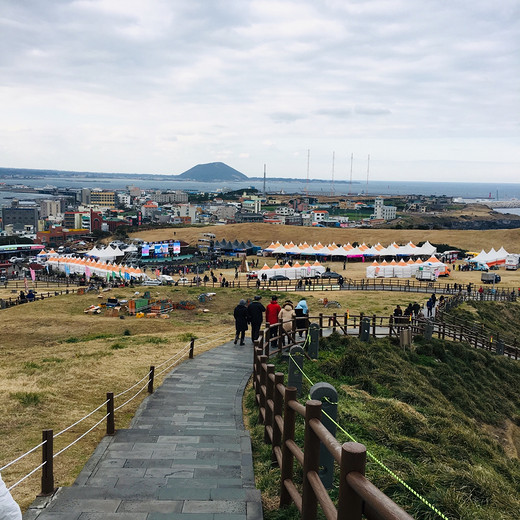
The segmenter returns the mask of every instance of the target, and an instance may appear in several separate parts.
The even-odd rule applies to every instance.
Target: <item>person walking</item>
[[[431,298],[427,301],[426,305],[427,309],[427,317],[432,317],[434,304],[433,303]]]
[[[251,336],[253,342],[258,340],[260,330],[263,319],[263,314],[266,310],[265,306],[260,301],[262,297],[259,295],[255,295],[253,300],[247,308],[248,311],[249,321],[251,325]]]
[[[293,304],[289,299],[284,304],[280,311],[278,315],[278,319],[282,322],[282,328],[281,332],[283,333],[282,340],[282,345],[285,345],[285,337],[287,336],[288,340],[288,344],[294,343],[294,334],[293,329],[294,321],[293,321],[296,315]]]
[[[309,311],[307,302],[305,297],[302,297],[298,303],[295,308],[296,322],[296,328],[298,332],[299,337],[302,337],[304,331],[306,331],[308,327],[308,317]]]
[[[5,484],[0,474],[0,518],[7,520],[22,520],[22,516],[20,508],[13,498]]]
[[[267,341],[271,341],[271,347],[276,349],[276,341],[270,339],[272,338],[278,336],[278,327],[276,326],[278,323],[278,315],[281,309],[280,305],[279,305],[277,300],[277,296],[273,296],[271,302],[267,306],[265,316],[266,322],[270,325],[269,330]]]
[[[246,301],[242,298],[234,309],[235,327],[236,332],[234,342],[235,346],[240,338],[240,345],[243,346],[244,345],[245,333],[248,328],[248,311],[246,305]]]

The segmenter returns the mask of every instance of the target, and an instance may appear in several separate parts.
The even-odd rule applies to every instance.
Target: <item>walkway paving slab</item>
[[[24,520],[257,520],[263,519],[260,491],[255,488],[250,435],[243,425],[242,398],[245,386],[252,372],[253,354],[250,342],[241,347],[228,343],[183,362],[168,375],[161,386],[142,403],[129,428],[116,431],[114,437],[104,437],[72,487],[59,489],[50,499],[38,498],[23,516]]]

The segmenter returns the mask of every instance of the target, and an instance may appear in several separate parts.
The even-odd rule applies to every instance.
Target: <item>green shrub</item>
[[[11,394],[11,397],[17,400],[23,407],[36,406],[40,404],[42,398],[42,394],[33,392],[17,392]]]

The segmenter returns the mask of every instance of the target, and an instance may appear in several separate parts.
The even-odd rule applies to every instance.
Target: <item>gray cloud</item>
[[[302,170],[303,151],[312,147],[315,161],[323,161],[321,171],[328,171],[331,151],[347,141],[354,152],[394,162],[414,151],[417,161],[435,154],[440,159],[492,161],[498,152],[513,165],[509,179],[517,180],[520,94],[519,62],[520,8],[515,0],[503,0],[495,6],[484,0],[458,0],[448,3],[396,0],[271,0],[267,1],[137,0],[4,0],[0,14],[0,62],[3,159],[9,166],[102,170],[154,170],[182,170],[224,155],[233,167],[254,171],[265,162],[272,162],[273,175]],[[99,146],[101,133],[113,148],[112,152],[84,153]],[[465,144],[458,146],[438,145],[445,136]],[[49,135],[61,154],[49,151]],[[19,150],[33,149],[30,160]],[[171,165],[172,150],[180,164]]]

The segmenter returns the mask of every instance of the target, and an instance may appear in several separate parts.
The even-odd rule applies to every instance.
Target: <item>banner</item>
[[[34,269],[30,268],[30,275],[33,282],[35,282],[35,273]]]
[[[180,242],[179,241],[175,241],[174,243],[173,241],[173,254],[180,254],[181,250],[180,246]]]
[[[143,244],[141,254],[142,257],[149,256],[150,251],[150,247],[149,244]]]

